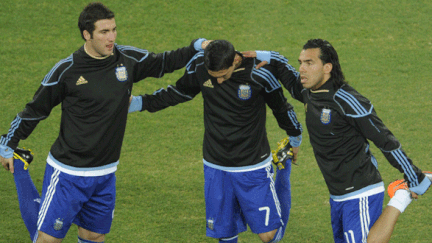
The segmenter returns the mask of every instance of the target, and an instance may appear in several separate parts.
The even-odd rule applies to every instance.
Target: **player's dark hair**
[[[204,52],[204,64],[207,69],[211,71],[215,71],[215,72],[227,69],[233,65],[234,60],[236,52],[233,45],[229,42],[225,40],[215,40],[210,42],[206,48]]]
[[[321,53],[319,57],[323,63],[323,64],[330,63],[332,64],[331,77],[335,86],[339,87],[346,83],[344,75],[342,71],[341,64],[340,66],[338,55],[336,51],[332,45],[327,41],[322,39],[311,39],[307,41],[307,43],[303,46],[303,50],[305,50],[315,48],[319,48]]]
[[[80,30],[82,38],[85,40],[83,32],[86,30],[90,33],[91,37],[93,37],[93,32],[95,29],[95,24],[98,20],[107,19],[111,19],[115,17],[114,13],[101,3],[99,2],[94,2],[89,4],[84,8],[79,17],[78,24],[78,26]]]

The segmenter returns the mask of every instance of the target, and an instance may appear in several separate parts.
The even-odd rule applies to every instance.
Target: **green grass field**
[[[209,1],[195,0],[124,1],[106,0],[105,4],[115,12],[118,29],[117,43],[134,46],[156,52],[174,49],[189,44],[191,40],[200,37],[211,39],[226,39],[232,42],[238,50],[275,50],[286,56],[294,67],[298,68],[297,59],[303,45],[309,38],[323,38],[329,40],[338,51],[343,71],[350,84],[371,100],[380,117],[402,143],[404,149],[417,166],[425,170],[432,170],[430,141],[432,128],[432,57],[431,21],[432,2],[428,0],[366,0],[362,1],[344,0],[323,1],[311,0],[298,1],[218,0]],[[130,114],[117,176],[117,202],[112,230],[105,242],[218,242],[205,236],[205,213],[203,188],[202,147],[203,128],[202,99],[199,95],[193,101],[152,114],[146,112]],[[83,44],[77,25],[78,15],[88,2],[83,0],[65,1],[43,0],[1,0],[0,5],[0,64],[0,134],[6,133],[14,117],[30,101],[43,78],[58,61],[68,56]],[[292,168],[292,208],[288,228],[283,242],[332,242],[327,188],[313,156],[306,127],[298,165]],[[400,218],[391,241],[395,243],[432,242],[432,191],[411,204]],[[20,214],[12,175],[1,169],[0,174],[0,242],[30,242]],[[41,122],[30,137],[20,143],[21,147],[31,148],[35,153],[35,159],[30,168],[32,177],[38,189],[41,190],[46,157],[51,145],[57,137],[60,112],[58,106],[45,121]],[[184,73],[180,71],[160,79],[147,79],[134,86],[133,94],[149,93],[174,82]],[[391,167],[377,148],[373,146],[385,184],[403,176],[397,170]],[[267,127],[269,139],[273,145],[285,136],[269,111]],[[239,242],[261,242],[257,236],[249,231],[240,235]],[[304,127],[304,112],[301,104],[290,99]],[[74,225],[63,242],[72,243],[78,242]]]

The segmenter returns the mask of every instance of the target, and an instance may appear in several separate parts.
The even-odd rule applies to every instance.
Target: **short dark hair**
[[[331,77],[336,87],[339,87],[346,83],[344,75],[342,71],[341,64],[340,66],[338,55],[336,51],[332,45],[327,41],[322,39],[309,39],[303,47],[303,51],[304,50],[315,48],[319,48],[321,53],[319,57],[323,63],[324,64],[329,63],[333,64],[332,65]]]
[[[206,68],[211,71],[219,71],[227,69],[233,65],[234,60],[236,52],[233,45],[229,42],[225,40],[215,40],[210,42],[206,48],[204,52],[204,63]]]
[[[79,17],[78,24],[78,26],[80,30],[82,38],[85,40],[83,32],[86,30],[90,33],[91,37],[93,37],[93,32],[95,29],[95,24],[98,20],[107,19],[111,19],[115,17],[114,13],[100,2],[94,2],[89,4],[84,8]]]

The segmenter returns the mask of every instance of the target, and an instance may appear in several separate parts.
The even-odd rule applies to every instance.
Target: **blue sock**
[[[40,204],[40,196],[31,178],[28,170],[24,170],[23,167],[24,165],[22,161],[18,159],[14,159],[14,179],[16,187],[20,209],[21,215],[24,222],[30,235],[32,241],[37,231],[37,222]]]
[[[103,242],[96,242],[88,240],[85,240],[81,238],[78,236],[78,243],[105,243]]]
[[[291,205],[291,195],[290,182],[291,164],[290,160],[286,162],[285,169],[279,170],[278,168],[277,171],[275,183],[275,187],[281,207],[281,216],[283,224],[278,230],[274,238],[281,240],[284,234],[287,223],[288,223]]]
[[[225,238],[219,239],[219,243],[237,243],[238,241],[238,235],[236,235],[236,236],[228,238]]]

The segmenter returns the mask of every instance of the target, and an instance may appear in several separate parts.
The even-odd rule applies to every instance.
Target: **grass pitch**
[[[346,79],[359,91],[371,100],[380,117],[401,142],[404,149],[418,167],[432,171],[430,136],[432,128],[431,92],[432,60],[431,18],[432,2],[424,0],[412,1],[408,0],[322,1],[313,0],[295,1],[222,0],[207,1],[195,0],[125,1],[109,0],[103,2],[115,12],[118,29],[117,43],[134,46],[156,52],[174,49],[186,45],[194,38],[225,39],[231,41],[238,50],[275,50],[286,56],[294,67],[298,68],[297,59],[303,45],[309,38],[325,38],[336,47]],[[152,114],[146,112],[130,114],[117,177],[117,202],[112,230],[105,242],[217,242],[205,236],[205,214],[203,188],[202,153],[201,149],[203,133],[202,98],[198,96],[193,101]],[[79,13],[88,2],[82,0],[63,2],[48,0],[2,0],[0,4],[1,13],[0,78],[0,132],[6,133],[13,118],[31,99],[43,78],[58,61],[68,56],[83,44],[77,25]],[[327,188],[313,156],[305,128],[304,141],[301,148],[300,166],[294,166],[292,173],[292,206],[289,224],[283,242],[332,242]],[[412,205],[402,214],[390,242],[399,243],[430,242],[432,232],[430,224],[432,220],[431,207],[432,193],[428,192]],[[0,242],[30,242],[20,215],[12,176],[2,169],[0,173]],[[36,187],[41,190],[46,156],[58,133],[60,110],[57,106],[46,120],[41,122],[30,137],[20,143],[21,147],[33,148],[36,157],[30,168]],[[160,79],[147,79],[134,86],[133,94],[149,93],[173,83],[182,75],[180,71]],[[376,147],[372,146],[386,184],[402,176],[396,169],[392,168]],[[269,111],[267,128],[272,145],[285,136]],[[239,242],[260,242],[257,236],[249,231],[240,235]],[[289,98],[296,110],[300,121],[304,124],[303,106]],[[76,243],[76,227],[72,227],[64,241],[68,243]]]

